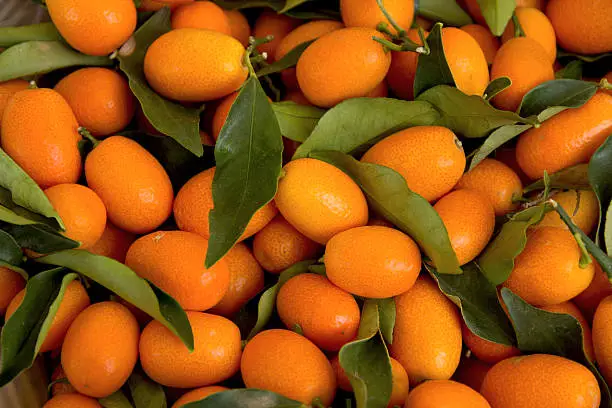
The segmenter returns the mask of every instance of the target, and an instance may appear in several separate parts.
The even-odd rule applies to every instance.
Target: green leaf
[[[496,109],[479,96],[474,95],[468,96],[456,88],[444,84],[430,89],[421,94],[416,100],[429,102],[442,114],[438,125],[446,127],[468,138],[479,138],[487,136],[492,131],[506,125],[515,125],[526,120],[512,112]]]
[[[607,210],[605,218],[606,220],[604,230],[604,243],[607,250],[608,255],[612,257],[612,202]]]
[[[0,28],[0,47],[7,48],[20,43],[30,41],[62,41],[62,37],[51,21],[46,23],[42,23],[30,25],[13,27],[12,26]]]
[[[11,265],[17,265],[21,264],[23,255],[22,251],[20,246],[11,235],[4,231],[0,229],[0,261],[5,262]]]
[[[588,170],[588,164],[580,164],[562,170],[549,176],[549,188],[554,189],[590,189]],[[542,190],[545,188],[545,184],[544,179],[541,179],[524,188],[523,192],[526,193]]]
[[[2,330],[1,341],[2,366],[0,372],[0,387],[7,384],[32,365],[39,351],[61,302],[66,286],[78,276],[72,273],[67,274],[63,268],[57,268],[36,274],[27,281],[25,296],[21,304],[7,321]]]
[[[345,154],[331,152],[314,152],[309,156],[330,163],[347,174],[361,187],[365,194],[371,209],[382,216],[415,240],[436,266],[440,273],[453,274],[461,273],[460,267],[452,247],[444,224],[432,206],[422,197],[409,189],[403,177],[393,170],[383,166],[367,163],[362,163]]]
[[[10,200],[15,204],[35,213],[55,220],[57,226],[63,229],[63,224],[59,216],[51,204],[47,197],[34,180],[13,161],[4,150],[0,149],[0,186],[8,191]],[[4,201],[6,200],[0,199],[4,205],[10,205]]]
[[[253,389],[235,389],[213,394],[200,401],[189,403],[180,408],[235,408],[239,407],[258,408],[306,408],[301,402],[292,400],[278,394],[268,391]]]
[[[442,292],[460,307],[464,322],[471,332],[482,338],[495,343],[507,345],[515,345],[514,331],[510,322],[498,300],[496,286],[489,282],[475,262],[463,266],[463,275],[446,275],[440,274],[433,268],[426,266],[431,275],[435,278]]]
[[[16,225],[30,225],[37,224],[37,222],[19,215],[2,205],[0,205],[0,221]]]
[[[580,80],[582,79],[584,62],[580,60],[573,60],[567,64],[564,68],[560,70],[555,73],[555,77],[558,79],[569,79]]]
[[[135,42],[133,52],[128,55],[120,52],[118,57],[121,69],[128,77],[130,88],[139,101],[145,116],[158,131],[173,138],[188,150],[197,156],[202,156],[203,152],[199,131],[200,109],[187,108],[178,103],[167,100],[150,88],[144,74],[144,57],[149,47],[156,39],[170,30],[170,9],[166,7],[157,12],[137,30],[133,37]]]
[[[278,102],[271,104],[280,127],[281,134],[287,138],[299,142],[305,142],[317,125],[320,119],[326,111],[312,106],[300,105],[290,101]]]
[[[489,83],[487,87],[484,92],[484,97],[487,101],[490,100],[498,94],[508,88],[512,85],[512,80],[508,77],[499,77]]]
[[[55,41],[29,41],[15,45],[0,53],[0,82],[32,75],[42,74],[62,68],[77,66],[107,66],[112,65],[112,61],[107,57],[99,57],[84,55],[72,49],[63,43]]]
[[[260,298],[258,304],[258,309],[257,322],[248,335],[247,340],[251,339],[262,330],[268,323],[273,314],[276,302],[276,298],[281,287],[290,279],[298,275],[309,272],[309,267],[317,262],[313,260],[308,260],[296,264],[283,271],[279,276],[278,281],[276,284],[265,291]]]
[[[612,202],[612,180],[610,176],[612,173],[612,136],[609,136],[603,144],[597,150],[592,156],[589,164],[588,173],[590,183],[599,200],[600,216],[596,238],[596,243],[600,243],[603,239],[602,235],[605,221],[605,209],[609,207]],[[612,247],[607,246],[608,252],[612,251]]]
[[[433,21],[439,21],[447,25],[459,27],[473,23],[471,17],[453,0],[419,0],[417,3],[417,10],[418,14],[427,18]]]
[[[383,337],[387,344],[393,344],[393,333],[395,324],[396,316],[396,311],[395,302],[394,298],[388,298],[386,299],[379,299],[377,300],[380,318],[380,330]]]
[[[602,400],[601,407],[611,407],[612,400],[608,386],[592,362],[588,359],[584,350],[582,326],[572,315],[548,312],[531,306],[507,288],[502,288],[501,295],[513,322],[517,337],[519,350],[528,353],[538,353],[558,355],[578,362],[590,369],[596,377],[600,385]]]
[[[209,216],[211,233],[206,260],[206,267],[212,266],[227,253],[239,239],[254,214],[274,198],[282,165],[282,155],[283,145],[279,125],[270,103],[257,78],[252,76],[247,80],[231,108],[226,122],[221,131],[215,147],[216,168],[212,188],[214,207]]]
[[[534,126],[530,125],[506,125],[497,129],[487,137],[487,138],[484,142],[475,152],[470,163],[469,170],[471,170],[502,145],[516,137]]]
[[[430,50],[430,55],[419,54],[414,86],[414,93],[415,97],[431,88],[441,85],[455,86],[454,80],[446,59],[442,42],[442,23],[435,24],[426,40]]]
[[[292,9],[311,0],[286,0],[285,5],[279,12],[279,14],[283,14]]]
[[[136,408],[167,408],[166,397],[162,386],[152,381],[143,374],[135,370],[128,379],[128,384],[135,407]]]
[[[527,242],[527,228],[540,222],[546,213],[551,210],[550,206],[546,204],[541,204],[536,206],[532,207],[518,213],[505,223],[499,233],[490,243],[483,253],[479,257],[478,263],[483,273],[492,284],[497,286],[506,281],[510,275],[514,267],[514,260],[523,250]]]
[[[379,306],[377,301],[368,299],[364,303],[358,339],[343,346],[339,353],[339,361],[341,366],[350,380],[357,403],[357,408],[386,408],[391,396],[392,386],[392,374],[389,354],[379,329]]]
[[[271,8],[277,12],[283,8],[285,4],[286,0],[215,0],[215,3],[222,7],[222,8],[231,10],[236,9],[255,8],[264,7]]]
[[[129,303],[142,310],[161,323],[182,340],[189,350],[194,350],[193,335],[185,313],[177,302],[158,288],[141,278],[129,268],[123,264],[109,258],[92,254],[83,250],[67,250],[35,259],[35,261],[40,263],[65,267],[78,272],[84,275],[110,290]]]
[[[589,82],[572,79],[557,79],[542,83],[531,90],[523,97],[519,110],[521,116],[526,117],[540,114],[547,109],[551,107],[556,107],[577,108],[585,104],[596,92],[598,88],[597,84]]]
[[[284,57],[277,61],[271,64],[264,67],[257,72],[257,77],[266,76],[275,73],[277,73],[289,68],[294,67],[302,54],[315,40],[311,40],[300,44],[287,53]]]
[[[557,58],[576,58],[582,61],[587,63],[591,63],[599,61],[603,59],[612,58],[612,53],[607,53],[592,55],[582,55],[575,53],[567,52],[562,50],[558,50]]]
[[[477,0],[483,15],[492,33],[496,36],[501,36],[503,33],[515,9],[516,5],[515,0]]]
[[[354,98],[340,103],[325,113],[321,118],[311,135],[296,151],[294,159],[307,157],[312,151],[321,150],[333,150],[349,154],[361,153],[383,138],[404,129],[409,127],[435,124],[439,118],[437,111],[427,102],[404,101],[387,98]]]
[[[6,225],[2,228],[12,236],[21,247],[30,249],[36,252],[44,254],[67,249],[79,248],[80,243],[64,236],[58,232],[44,224],[35,224],[31,225]]]
[[[104,398],[99,399],[98,402],[105,408],[133,408],[132,404],[129,401],[122,391],[119,390],[114,393]]]

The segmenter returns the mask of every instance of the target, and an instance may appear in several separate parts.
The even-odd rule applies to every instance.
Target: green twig
[[[83,127],[79,127],[78,129],[78,133],[85,139],[92,143],[92,144],[94,148],[101,142],[91,135],[91,134],[87,129]]]
[[[600,81],[599,86],[600,88],[604,90],[612,90],[612,84],[605,78],[604,78]]]
[[[512,16],[512,20],[514,25],[514,37],[525,37],[526,35],[515,12],[514,12]]]
[[[384,16],[385,16],[391,25],[396,31],[398,37],[402,38],[406,36],[406,30],[399,26],[392,16],[390,15],[384,6],[382,0],[376,0],[379,7]]]

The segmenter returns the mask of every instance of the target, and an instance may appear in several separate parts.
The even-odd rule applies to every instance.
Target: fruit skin
[[[597,224],[599,217],[599,207],[597,197],[592,190],[569,190],[552,195],[552,197],[570,216],[572,220],[585,234],[589,235],[594,229]],[[567,229],[567,225],[561,219],[557,212],[553,211],[545,215],[543,219],[536,227],[550,226]]]
[[[269,62],[274,62],[274,58],[276,54],[276,50],[283,38],[301,24],[300,20],[288,16],[284,14],[278,14],[273,11],[266,10],[259,15],[255,23],[252,34],[254,38],[263,38],[269,35],[274,36],[271,41],[256,47],[262,53],[267,53]]]
[[[413,389],[408,398],[404,407],[407,408],[492,408],[482,395],[465,385],[451,380],[433,380],[424,383]]]
[[[504,285],[527,302],[535,306],[547,306],[564,302],[579,294],[588,287],[594,276],[594,267],[592,263],[581,269],[579,263],[581,252],[573,236],[568,230],[552,227],[543,227],[528,231],[526,248],[515,260],[514,268],[510,276]]]
[[[315,259],[321,250],[321,246],[317,243],[311,240],[299,232],[280,215],[277,215],[274,219],[255,235],[253,242],[253,252],[256,259],[266,271],[279,274],[284,270],[298,262],[310,259]]]
[[[468,95],[482,95],[484,92],[489,82],[489,71],[487,61],[483,52],[478,42],[468,33],[457,28],[452,27],[442,28],[442,41],[446,58],[454,80],[458,89]]]
[[[209,213],[213,208],[212,184],[215,172],[214,167],[200,173],[192,178],[181,188],[176,197],[174,205],[174,216],[178,227],[182,230],[196,233],[207,239],[210,238]],[[279,212],[273,202],[270,202],[256,212],[238,241],[241,241],[255,234],[267,225],[276,215]]]
[[[6,106],[2,120],[1,136],[0,141],[2,149],[43,189],[62,183],[76,183],[80,176],[82,167],[78,144],[81,138],[78,132],[78,123],[69,105],[61,95],[51,89],[27,89],[22,91],[15,93]],[[22,135],[29,135],[25,139]]]
[[[25,288],[26,283],[24,278],[20,274],[5,267],[0,267],[0,316],[4,316],[9,305],[14,297]]]
[[[237,313],[245,304],[263,290],[264,286],[264,271],[255,258],[247,245],[243,243],[236,243],[223,258],[228,267],[230,279],[227,291],[221,300],[211,309],[211,313],[218,314],[227,317],[231,317]]]
[[[73,281],[67,285],[62,300],[41,347],[39,352],[44,352],[59,349],[64,341],[70,326],[71,326],[80,313],[90,305],[90,299],[85,289],[79,281]],[[6,312],[6,319],[8,320],[21,304],[25,296],[26,290],[22,289],[13,299],[9,305]]]
[[[392,54],[392,59],[389,70],[386,77],[387,82],[395,95],[399,98],[407,100],[414,100],[414,83],[418,61],[418,54],[413,52],[400,52],[394,51]],[[417,29],[409,29],[407,37],[417,44],[422,45]],[[425,30],[424,34],[425,38],[429,33]]]
[[[218,32],[232,37],[232,32],[229,20],[223,9],[210,1],[198,1],[185,4],[173,10],[171,20],[172,29],[189,28],[204,29]]]
[[[357,334],[360,318],[360,310],[353,296],[333,284],[325,277],[310,273],[294,276],[281,287],[276,300],[276,305],[279,316],[287,328],[291,330],[298,325],[302,329],[303,335],[320,348],[327,351],[337,351],[345,344],[353,340]]]
[[[395,298],[396,306],[396,321],[393,342],[390,346],[391,356],[399,361],[406,370],[410,379],[410,383],[415,385],[425,380],[432,379],[449,379],[456,369],[460,361],[462,345],[461,330],[461,317],[455,305],[447,298],[442,293],[434,282],[428,276],[420,276],[410,290]]]
[[[305,158],[292,161],[284,166],[285,176],[280,179],[275,200],[277,206],[284,218],[300,232],[312,240],[323,245],[337,233],[353,228],[366,225],[368,220],[368,207],[363,193],[354,181],[347,175],[335,167],[325,162],[309,158]]]
[[[219,386],[208,386],[195,389],[186,393],[177,400],[172,406],[172,408],[180,408],[189,403],[199,401],[211,395],[219,392],[228,391],[229,389],[225,387]]]
[[[244,47],[248,47],[249,43],[249,38],[251,34],[251,29],[249,25],[248,21],[244,15],[238,10],[225,10],[226,16],[230,25],[231,33],[232,37],[236,38]]]
[[[52,21],[64,39],[74,48],[83,53],[96,56],[101,56],[110,54],[128,40],[135,30],[137,21],[137,13],[134,4],[131,0],[111,0],[88,2],[84,2],[77,0],[48,0],[46,5]]]
[[[434,207],[444,224],[448,233],[452,247],[457,256],[460,266],[468,263],[481,253],[492,237],[495,225],[495,211],[489,200],[482,193],[469,189],[461,189],[452,192],[441,198]]]
[[[471,170],[463,175],[456,186],[457,190],[466,188],[477,191],[485,196],[493,206],[495,211],[495,216],[502,216],[514,211],[518,208],[518,202],[514,204],[513,200],[521,197],[523,188],[520,178],[512,169],[503,163],[494,159],[486,158]]]
[[[143,331],[139,344],[141,363],[144,370],[151,379],[165,386],[179,388],[191,388],[207,386],[223,381],[235,374],[238,370],[240,365],[241,351],[240,331],[234,323],[223,317],[205,313],[188,311],[187,315],[193,331],[195,344],[194,352],[190,352],[180,339],[157,321],[152,321]]]
[[[417,126],[396,133],[384,139],[376,144],[363,155],[362,162],[379,164],[391,168],[403,176],[411,190],[431,202],[443,196],[453,188],[462,176],[467,161],[461,144],[453,132],[446,128],[438,126]]]
[[[497,52],[500,47],[500,42],[498,38],[494,36],[487,27],[477,24],[469,24],[460,28],[475,39],[481,48],[488,64],[491,65]]]
[[[511,79],[512,85],[498,94],[491,100],[494,106],[500,109],[514,111],[518,108],[524,95],[530,90],[544,82],[554,79],[554,73],[549,55],[546,51],[536,40],[526,37],[519,37],[508,40],[497,52],[491,68],[491,81],[504,76]]]
[[[598,407],[600,402],[600,391],[596,378],[587,368],[573,361],[557,356],[541,354],[515,357],[502,361],[491,368],[486,376],[481,389],[481,393],[489,402],[492,408],[503,408],[574,407],[578,406],[589,407]]]
[[[327,276],[332,283],[352,294],[363,297],[372,298],[387,298],[399,295],[410,289],[417,278],[421,268],[421,256],[418,246],[410,237],[398,230],[386,227],[376,226],[364,226],[347,230],[339,233],[330,239],[327,244],[324,259]]]
[[[612,294],[612,284],[608,279],[606,273],[604,273],[599,264],[594,259],[593,262],[595,271],[594,273],[594,277],[590,285],[578,295],[571,300],[581,311],[588,321],[592,321],[595,312],[600,302],[608,296]]]
[[[507,358],[517,356],[521,354],[519,350],[515,347],[496,343],[489,341],[480,337],[475,334],[463,323],[462,326],[462,337],[464,342],[474,356],[485,363],[494,364]]]
[[[119,389],[131,374],[138,359],[139,326],[136,320],[127,308],[115,302],[101,302],[90,306],[78,315],[70,327],[63,344],[61,356],[62,366],[69,381],[77,391],[89,396],[100,398],[110,395]]]
[[[136,238],[134,234],[121,230],[113,224],[108,221],[100,239],[95,244],[88,248],[89,252],[114,259],[119,262],[124,263],[127,252],[129,248]]]
[[[191,28],[180,28],[164,34],[154,41],[148,49],[144,61],[144,72],[148,82],[155,91],[170,99],[186,102],[205,102],[223,97],[237,90],[247,78],[248,70],[243,64],[244,47],[234,37],[214,31]]]
[[[51,382],[55,382],[51,387],[51,395],[55,396],[63,394],[69,394],[78,392],[74,388],[68,381],[65,374],[61,364],[58,364],[52,374],[50,380]],[[57,381],[62,380],[64,381]]]
[[[91,189],[95,191],[104,203],[107,210],[108,219],[114,224],[125,231],[137,234],[143,234],[151,232],[163,223],[169,216],[172,210],[173,196],[173,188],[167,173],[158,161],[146,150],[135,142],[122,136],[111,136],[100,143],[87,157],[85,164],[85,170],[87,183]],[[125,167],[129,163],[129,172]]]
[[[0,129],[2,122],[2,117],[5,109],[9,101],[15,93],[27,89],[29,85],[27,81],[20,79],[15,79],[3,82],[0,82]]]
[[[612,322],[612,296],[607,296],[598,306],[594,316],[592,330],[593,343],[596,359],[602,374],[609,384],[612,380],[612,338],[609,327]]]
[[[547,53],[550,58],[551,63],[555,62],[557,49],[555,31],[550,21],[543,12],[535,8],[523,7],[519,7],[514,11],[527,38],[531,38],[540,43]],[[514,22],[510,20],[501,38],[503,43],[514,37]]]
[[[612,10],[607,0],[549,0],[546,9],[546,13],[554,28],[559,45],[567,51],[583,54],[597,54],[612,51],[612,27],[609,23],[612,19]],[[573,24],[568,24],[569,20]]]
[[[592,335],[592,330],[581,311],[571,302],[567,301],[556,305],[545,306],[541,309],[554,313],[563,314],[568,314],[574,317],[581,325],[583,333],[583,342],[586,355],[591,361],[595,361],[595,356]]]
[[[325,356],[314,344],[304,337],[291,331],[279,329],[271,329],[259,333],[249,341],[244,349],[240,366],[243,380],[247,388],[255,388],[271,391],[306,404],[310,404],[314,398],[319,397],[324,406],[329,406],[333,400],[336,388],[336,382],[335,375],[330,363]]]
[[[612,132],[612,96],[602,92],[597,92],[586,104],[579,108],[566,110],[541,124],[539,128],[530,129],[519,136],[517,147],[517,160],[524,172],[533,179],[538,179],[542,177],[545,170],[550,174],[574,165],[588,162],[590,158]]]
[[[297,65],[297,77],[300,88],[309,101],[315,105],[322,107],[331,107],[349,98],[366,96],[370,92],[386,77],[391,61],[391,54],[386,52],[381,44],[371,38],[381,34],[377,31],[369,28],[357,27],[351,27],[334,31],[319,38],[306,49],[299,59]]]
[[[126,258],[126,265],[132,269],[140,276],[150,281],[174,298],[185,310],[203,311],[209,309],[218,303],[228,290],[230,279],[230,273],[226,262],[222,259],[209,269],[204,266],[209,241],[196,234],[182,231],[158,231],[142,237],[136,240],[129,249]]]
[[[483,381],[488,371],[493,366],[483,362],[473,357],[470,358],[463,356],[457,369],[453,375],[452,379],[471,388],[479,393]]]
[[[64,233],[67,237],[72,239],[81,243],[79,248],[86,249],[92,246],[99,240],[103,233],[106,225],[107,217],[107,213],[104,204],[100,198],[94,191],[87,187],[77,184],[58,184],[43,191],[64,223],[66,229]]]
[[[222,129],[226,121],[230,111],[231,107],[239,95],[237,91],[226,96],[216,108],[213,116],[212,125],[212,135],[215,141],[217,140]]]
[[[383,22],[389,24],[389,28],[395,33],[395,29],[390,25],[388,20],[382,12],[377,4],[376,0],[340,0],[340,6],[341,16],[344,23],[347,27],[363,27],[372,29],[376,29],[379,23]],[[386,10],[400,27],[406,30],[410,28],[414,17],[415,5],[413,0],[388,0],[383,3]]]
[[[81,394],[75,393],[69,393],[56,396],[52,398],[43,405],[43,408],[102,408],[102,405],[99,404],[97,400]]]

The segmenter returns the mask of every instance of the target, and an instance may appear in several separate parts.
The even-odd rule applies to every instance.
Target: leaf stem
[[[406,36],[406,30],[399,26],[397,22],[394,19],[388,12],[384,6],[383,4],[383,0],[376,0],[377,3],[379,8],[385,17],[396,31],[398,37],[402,38]]]
[[[512,19],[514,26],[514,37],[525,37],[526,35],[515,12],[512,15]]]
[[[612,90],[612,84],[605,78],[604,78],[600,81],[599,86],[600,88],[604,90]]]
[[[407,38],[402,40],[402,44],[396,44],[390,41],[383,38],[374,36],[372,39],[382,44],[383,46],[392,51],[403,52],[411,51],[416,53],[428,55],[429,51],[426,46],[422,46],[415,43]]]
[[[91,134],[87,129],[83,127],[79,127],[78,129],[78,133],[85,139],[92,143],[93,147],[95,148],[101,142],[91,135]]]

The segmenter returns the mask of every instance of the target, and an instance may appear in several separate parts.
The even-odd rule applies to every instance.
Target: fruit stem
[[[35,80],[31,80],[29,83],[28,89],[38,89],[38,88],[37,84]]]
[[[246,50],[244,55],[244,59],[243,64],[248,68],[250,76],[256,76],[255,70],[253,64],[267,65],[266,58],[267,60],[267,54],[258,52],[257,47],[261,45],[269,42],[274,39],[274,35],[267,35],[266,37],[260,38],[249,37],[249,45]]]
[[[581,256],[579,262],[580,268],[584,268],[592,263],[592,259],[590,253],[602,264],[602,262],[607,265],[605,261],[605,257],[609,262],[609,259],[606,254],[591,241],[589,237],[584,234],[574,223],[571,218],[563,208],[553,199],[549,199],[548,201],[559,215],[562,220],[568,227],[575,239],[581,251]]]
[[[92,143],[93,147],[95,148],[101,142],[91,135],[91,134],[87,129],[83,127],[79,127],[78,129],[78,133],[85,139]]]
[[[512,15],[512,19],[514,26],[514,37],[525,37],[526,35],[515,12]]]
[[[429,53],[428,47],[419,45],[408,39],[407,38],[402,40],[402,44],[396,44],[390,41],[380,37],[374,36],[373,35],[372,39],[380,43],[387,49],[392,51],[403,52],[409,51],[418,53],[428,55]]]
[[[400,27],[390,14],[388,12],[384,6],[383,4],[383,0],[376,0],[379,8],[385,17],[396,31],[398,37],[403,38],[406,36],[406,30]]]
[[[612,85],[606,78],[602,78],[602,79],[599,84],[599,87],[604,90],[612,90]]]

